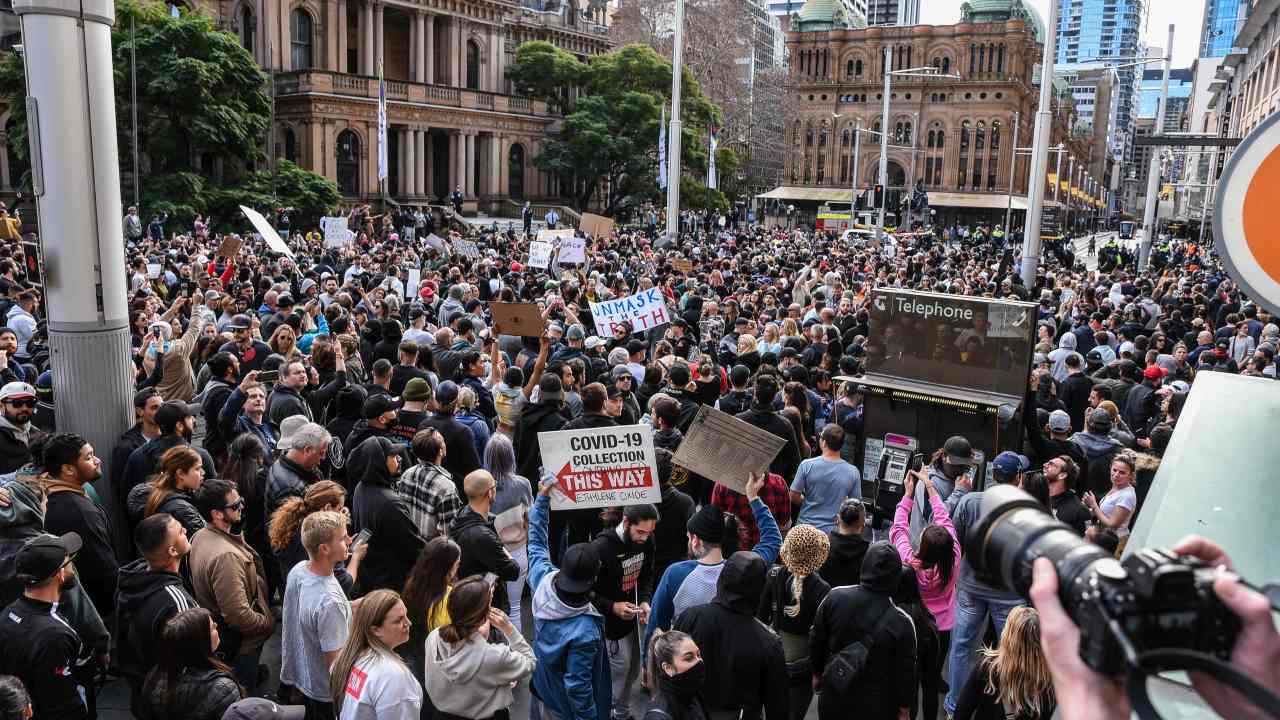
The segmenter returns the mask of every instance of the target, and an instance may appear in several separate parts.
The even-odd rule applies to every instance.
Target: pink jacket
[[[943,526],[951,536],[955,544],[955,558],[949,581],[944,587],[940,571],[937,567],[921,571],[910,541],[909,532],[909,520],[913,505],[913,497],[905,496],[897,505],[894,522],[890,531],[890,539],[904,562],[916,568],[920,591],[924,604],[934,616],[940,631],[951,631],[955,621],[955,593],[962,560],[960,543],[945,504],[939,496],[931,495],[932,523]]]

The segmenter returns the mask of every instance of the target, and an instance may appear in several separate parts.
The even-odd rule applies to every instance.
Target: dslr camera
[[[978,522],[965,541],[965,555],[982,579],[1028,597],[1034,560],[1043,556],[1052,561],[1058,575],[1060,601],[1081,632],[1080,657],[1091,669],[1115,677],[1140,662],[1141,656],[1156,651],[1193,650],[1227,661],[1240,631],[1240,619],[1219,600],[1212,587],[1217,571],[1195,558],[1178,556],[1166,550],[1144,549],[1133,553],[1121,563],[1053,518],[1036,499],[1015,486],[1001,484],[984,490]]]

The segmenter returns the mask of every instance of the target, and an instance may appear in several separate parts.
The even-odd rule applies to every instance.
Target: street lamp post
[[[673,245],[678,239],[681,166],[681,143],[682,135],[681,108],[683,37],[684,0],[675,0],[675,20],[672,68],[672,116],[669,124],[667,184],[667,219],[666,236]]]
[[[1160,148],[1152,145],[1148,171],[1147,194],[1144,213],[1143,234],[1139,250],[1138,271],[1143,272],[1147,267],[1156,228],[1157,191],[1160,178]],[[1168,37],[1162,77],[1162,89],[1152,135],[1157,137],[1162,135],[1167,103],[1171,65],[1172,44],[1174,40],[1174,24],[1168,26]]]
[[[1024,285],[1028,289],[1033,287],[1041,252],[1040,228],[1044,198],[1044,180],[1047,169],[1048,152],[1052,127],[1052,117],[1050,105],[1058,21],[1058,2],[1050,2],[1045,43],[1043,47],[1039,102],[1036,119],[1030,177],[1030,191],[1024,229],[1021,275]]]
[[[1013,143],[1011,151],[1011,157],[1009,179],[1007,190],[1007,202],[1004,229],[1007,234],[1010,230],[1012,205],[1012,198],[1013,186],[1016,179],[1016,168],[1018,157],[1018,146],[1020,130],[1020,112],[1015,112],[1013,124]]]
[[[851,158],[851,192],[849,229],[852,230],[855,222],[855,214],[857,193],[859,176],[859,163],[860,147],[861,127],[860,118],[855,121],[853,148],[853,154]]]
[[[916,149],[918,137],[919,113],[917,112],[913,114],[913,119],[911,137],[911,152],[910,171],[908,177],[906,190],[908,199],[904,225],[910,233],[912,229],[912,205],[915,180],[916,162]]]

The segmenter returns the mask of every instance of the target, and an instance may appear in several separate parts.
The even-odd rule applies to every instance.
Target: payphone
[[[917,438],[897,433],[886,433],[881,440],[867,437],[864,458],[863,476],[871,483],[869,487],[864,484],[863,492],[864,500],[873,519],[872,525],[876,526],[887,508],[890,514],[903,495],[906,473],[919,446]]]

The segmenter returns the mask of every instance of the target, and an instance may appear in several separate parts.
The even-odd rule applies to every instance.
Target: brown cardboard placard
[[[687,275],[692,273],[693,269],[693,264],[691,260],[680,258],[676,258],[671,260],[672,267],[678,272]]]
[[[751,473],[767,472],[769,466],[787,442],[773,434],[705,404],[700,407],[672,460],[674,464],[742,493]]]
[[[540,307],[535,303],[512,303],[490,302],[489,306],[491,311],[494,328],[498,334],[526,337],[541,337],[546,327],[546,322],[542,315]]]
[[[589,213],[584,213],[579,224],[579,229],[584,233],[596,238],[609,236],[613,232],[615,221],[611,218],[606,217]]]
[[[224,236],[217,250],[217,255],[224,257],[234,257],[239,251],[242,245],[242,239],[237,236],[228,234]]]

